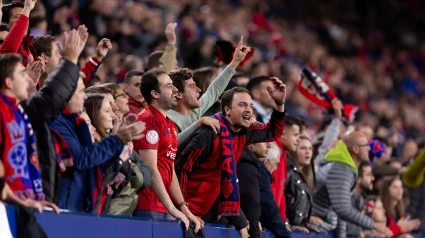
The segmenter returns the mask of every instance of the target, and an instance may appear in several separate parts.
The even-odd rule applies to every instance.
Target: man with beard
[[[138,120],[142,121],[146,124],[147,132],[145,137],[139,140],[133,141],[134,145],[134,149],[151,169],[152,177],[151,187],[138,193],[139,197],[139,201],[135,213],[136,216],[158,219],[171,219],[176,218],[184,223],[187,229],[189,226],[189,220],[195,223],[195,232],[199,231],[201,221],[191,213],[187,206],[181,205],[184,200],[174,168],[174,161],[176,156],[178,136],[177,129],[174,123],[166,116],[168,111],[177,105],[177,89],[173,84],[172,80],[164,71],[156,69],[146,72],[143,76],[140,87],[141,92],[148,105],[142,112],[138,114]],[[176,208],[181,208],[181,212]]]
[[[241,87],[232,88],[224,93],[222,99],[222,112],[213,115],[220,123],[220,133],[216,133],[209,127],[200,127],[191,138],[188,145],[176,161],[176,170],[180,179],[180,183],[185,200],[180,204],[186,204],[193,213],[198,216],[203,216],[210,210],[211,215],[209,221],[215,221],[224,216],[240,233],[243,238],[248,237],[248,222],[240,207],[238,181],[236,173],[236,165],[245,146],[254,143],[274,141],[280,137],[283,131],[285,110],[286,86],[277,78],[271,78],[274,87],[268,87],[268,92],[275,102],[275,108],[270,121],[267,125],[250,125],[253,104],[249,91]],[[213,207],[215,200],[218,208]]]
[[[373,190],[373,185],[374,177],[372,173],[372,168],[368,162],[362,162],[358,167],[358,177],[357,182],[352,195],[352,203],[354,207],[358,209],[361,213],[364,209],[367,194]],[[347,235],[351,235],[356,237],[360,236],[362,232],[362,228],[352,223],[347,223]]]
[[[235,50],[233,60],[211,84],[201,97],[201,89],[196,84],[193,78],[193,72],[186,68],[172,71],[169,75],[177,89],[178,89],[177,98],[178,99],[176,108],[168,112],[167,115],[176,125],[180,132],[184,131],[186,128],[191,127],[190,131],[185,133],[192,134],[202,123],[192,124],[196,121],[217,101],[229,83],[239,64],[243,61],[250,50],[250,47],[243,45],[243,37],[241,37],[238,46]]]
[[[325,165],[319,169],[316,175],[317,181],[317,191],[313,199],[313,206],[312,215],[320,218],[324,221],[319,228],[324,232],[331,232],[338,226],[336,237],[346,237],[346,222],[350,222],[360,226],[364,229],[373,229],[387,236],[392,236],[392,232],[383,225],[376,223],[369,217],[363,214],[354,207],[351,202],[352,188],[357,184],[358,166],[363,162],[369,162],[369,146],[367,138],[362,132],[355,131],[345,136],[333,149],[329,151],[325,157]]]

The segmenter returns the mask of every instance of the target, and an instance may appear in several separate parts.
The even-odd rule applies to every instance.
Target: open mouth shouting
[[[248,122],[249,123],[250,123],[251,115],[249,113],[245,113],[244,115],[243,113],[243,120]]]

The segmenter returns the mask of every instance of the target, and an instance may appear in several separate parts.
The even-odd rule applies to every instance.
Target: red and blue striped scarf
[[[3,150],[3,161],[5,169],[5,180],[15,194],[22,199],[26,199],[29,198],[37,200],[44,200],[44,196],[36,149],[36,142],[33,130],[28,118],[21,105],[15,105],[12,99],[0,93],[2,109],[3,130],[7,132],[2,140],[1,146]]]
[[[224,117],[222,113],[218,113],[212,116],[212,117],[218,120],[220,124],[220,144],[222,164],[221,169],[220,195],[219,196],[219,216],[239,216],[240,212],[240,203],[238,183],[237,179],[236,170],[236,165],[232,146],[232,142],[231,129],[229,121]]]

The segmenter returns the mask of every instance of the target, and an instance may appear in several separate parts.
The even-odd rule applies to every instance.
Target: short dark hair
[[[299,125],[297,126],[301,127],[300,119],[288,113],[286,113],[284,119],[284,126],[285,124],[284,128],[287,129],[291,128],[295,125]]]
[[[155,69],[154,70],[150,70],[146,72],[143,76],[140,87],[140,90],[142,95],[145,99],[148,104],[152,104],[152,98],[151,91],[154,90],[160,93],[159,82],[158,77],[161,75],[166,74],[165,70]]]
[[[43,53],[50,57],[52,56],[52,43],[54,43],[56,39],[55,38],[55,37],[48,35],[43,36],[35,37],[32,42],[33,46],[36,51],[36,52],[39,57]]]
[[[103,86],[104,85],[99,85],[101,86],[93,86],[86,89],[85,88],[85,93],[88,94],[109,94],[113,95],[113,94],[112,90],[108,88]]]
[[[259,77],[255,77],[251,79],[248,83],[246,87],[251,93],[253,91],[251,90],[258,88],[258,86],[260,86],[262,82],[266,81],[270,81],[271,80],[270,77],[264,76],[257,76]]]
[[[232,101],[233,103],[234,94],[239,93],[245,93],[249,94],[249,92],[246,88],[242,87],[235,87],[231,89],[230,89],[225,92],[224,93],[221,99],[221,107],[223,115],[226,116],[225,113],[225,108],[226,106],[231,107]]]
[[[131,77],[138,76],[143,76],[144,74],[144,72],[140,70],[132,70],[128,72],[125,75],[125,83],[128,84],[129,84],[131,79],[133,78]]]
[[[46,17],[42,16],[33,16],[35,17],[31,17],[29,23],[29,27],[31,28],[35,27],[39,24],[43,22],[47,21]]]
[[[172,81],[173,81],[173,85],[177,88],[179,92],[184,92],[185,82],[185,81],[190,79],[193,78],[193,74],[191,70],[187,68],[183,68],[176,70],[172,71],[169,75]]]
[[[366,162],[361,162],[358,167],[358,176],[359,178],[363,177],[365,167],[371,167],[370,163]]]
[[[3,15],[2,22],[8,24],[12,16],[11,13],[14,8],[24,8],[24,3],[19,1],[13,1],[13,2],[9,4],[5,4],[2,9]]]
[[[9,25],[5,23],[1,23],[0,26],[0,32],[5,31],[9,32],[10,30],[10,29]]]
[[[147,64],[148,70],[161,66],[160,59],[165,51],[155,51],[151,53],[148,58],[148,66]]]
[[[20,55],[16,54],[3,54],[1,55],[0,56],[0,87],[2,87],[4,82],[6,78],[10,77],[12,78],[16,68],[17,64],[18,64],[22,61],[22,57]]]

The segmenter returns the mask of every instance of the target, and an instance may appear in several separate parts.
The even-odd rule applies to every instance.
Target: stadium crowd
[[[163,219],[180,220],[186,228],[200,233],[205,223],[232,224],[242,237],[260,237],[260,231],[267,230],[277,237],[290,237],[293,231],[341,237],[425,237],[425,176],[424,105],[420,103],[425,91],[423,76],[425,72],[424,35],[419,33],[425,22],[423,17],[424,3],[420,1],[389,1],[385,7],[381,1],[315,1],[197,0],[14,0],[0,3],[0,134],[0,181],[1,201],[13,204],[26,211],[50,207],[58,213],[66,211]],[[40,226],[33,224],[18,231],[18,237],[46,236]]]

